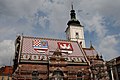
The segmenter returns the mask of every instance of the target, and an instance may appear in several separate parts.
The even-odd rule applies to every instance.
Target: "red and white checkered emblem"
[[[33,41],[33,46],[34,50],[36,50],[38,52],[44,52],[48,50],[48,42],[46,40],[42,40],[36,39],[34,40]]]
[[[40,42],[42,41],[35,39],[33,42],[33,46],[41,46],[41,43]]]

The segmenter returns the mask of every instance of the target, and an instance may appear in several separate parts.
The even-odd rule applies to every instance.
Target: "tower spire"
[[[71,8],[70,15],[71,19],[68,21],[67,25],[78,25],[82,27],[80,24],[80,23],[76,18],[76,14],[74,9],[73,8],[73,3],[71,3]]]
[[[71,5],[72,11],[73,9],[73,3],[72,1]]]
[[[74,9],[73,8],[73,4],[71,4],[72,9],[71,12],[70,16],[71,14],[71,19],[76,19],[76,14]]]

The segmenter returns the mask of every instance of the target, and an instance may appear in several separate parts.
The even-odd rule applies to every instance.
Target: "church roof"
[[[22,41],[21,50],[21,54],[30,54],[34,55],[35,54],[41,55],[52,56],[54,52],[59,50],[61,52],[65,54],[62,56],[66,56],[69,57],[73,59],[75,59],[75,57],[78,57],[81,62],[83,61],[86,62],[86,60],[85,60],[82,52],[80,47],[76,41],[72,41],[57,39],[46,38],[32,37],[22,36]]]
[[[58,48],[58,42],[65,43],[70,43],[71,44],[73,49],[73,53],[68,56],[83,56],[83,55],[79,47],[77,42],[64,40],[56,39],[44,38],[30,37],[26,37],[25,36],[23,37],[23,41],[22,45],[23,43],[22,48],[22,53],[29,53],[38,54],[38,52],[34,50],[33,45],[33,41],[36,40],[42,40],[40,41],[45,40],[48,42],[48,49],[46,53],[47,54],[49,54],[49,52],[56,51]]]
[[[83,48],[83,49],[85,53],[89,60],[90,59],[99,60],[103,60],[102,57],[102,55],[99,55],[97,51],[96,51],[92,45],[91,44],[90,48]]]
[[[97,52],[94,48],[83,48],[83,49],[87,56],[97,56],[98,53]]]

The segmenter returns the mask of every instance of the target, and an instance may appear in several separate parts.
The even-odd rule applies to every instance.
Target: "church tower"
[[[68,26],[65,31],[66,32],[66,36],[68,40],[73,41],[78,41],[78,43],[81,43],[83,48],[85,48],[85,43],[84,36],[84,32],[83,27],[80,23],[76,18],[76,14],[74,9],[73,8],[73,4],[72,6],[72,10],[70,11],[71,13],[70,14],[71,18],[68,22],[67,24]]]

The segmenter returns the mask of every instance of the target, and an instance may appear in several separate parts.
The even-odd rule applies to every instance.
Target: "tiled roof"
[[[23,38],[22,38],[22,46],[21,47],[22,49],[21,49],[22,58],[21,59],[22,62],[24,60],[24,62],[27,62],[29,58],[31,58],[30,61],[34,62],[32,60],[34,59],[35,60],[36,59],[36,61],[40,61],[42,58],[45,58],[43,60],[48,60],[46,59],[46,56],[51,56],[53,54],[54,51],[60,50],[62,53],[65,53],[66,51],[68,51],[69,54],[67,55],[68,59],[70,58],[72,62],[73,58],[76,62],[79,61],[82,62],[84,60],[85,61],[83,54],[78,44],[76,41],[61,40],[61,39],[51,39],[51,38],[26,37],[26,36],[23,36]],[[34,40],[39,41],[40,40],[40,41],[47,41],[48,44],[48,49],[44,53],[41,53],[35,50],[35,49],[33,45],[34,42],[33,42]],[[67,43],[67,44],[69,44],[69,46],[72,48],[67,50],[62,50],[60,49],[59,43],[65,43],[65,44]],[[62,46],[65,47],[67,46],[63,44]],[[37,42],[36,45],[40,45],[40,43],[39,44]],[[27,61],[25,61],[26,60],[26,57],[29,57],[29,58],[27,58]],[[63,57],[66,56],[66,54],[63,55]],[[34,56],[34,55],[38,55],[38,56]],[[38,58],[41,58],[38,60]],[[27,54],[28,56],[26,56]],[[65,51],[63,52],[63,51]],[[30,57],[30,56],[32,56]],[[82,59],[80,60],[80,59]],[[69,48],[69,47],[68,48]],[[36,58],[37,57],[37,58]]]
[[[83,48],[83,49],[87,56],[97,56],[98,53],[97,52],[94,48]]]
[[[73,53],[68,56],[83,56],[83,55],[79,47],[77,42],[64,40],[56,39],[43,38],[29,37],[25,37],[24,35],[23,39],[22,48],[22,53],[27,53],[36,54],[40,54],[38,52],[34,50],[33,46],[33,42],[32,44],[33,40],[37,39],[42,40],[46,40],[48,43],[48,49],[46,53],[48,55],[51,53],[49,52],[56,51],[58,48],[57,42],[70,43],[71,44],[73,49]]]

